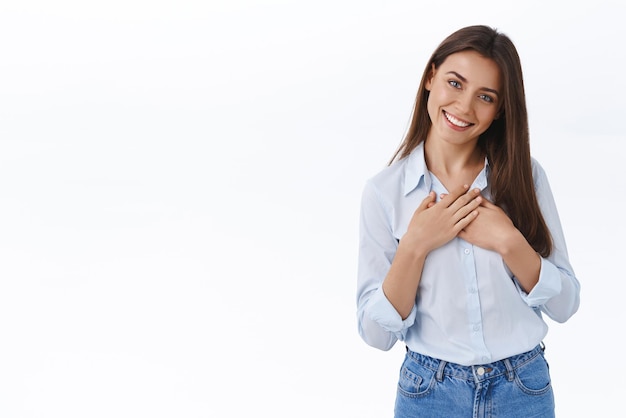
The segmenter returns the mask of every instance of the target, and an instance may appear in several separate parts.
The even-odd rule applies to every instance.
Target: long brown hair
[[[473,50],[485,57],[493,60],[500,68],[503,84],[502,101],[499,116],[479,138],[478,145],[486,154],[489,162],[491,194],[493,201],[505,211],[533,248],[544,257],[548,256],[552,249],[552,239],[538,204],[533,182],[529,139],[528,119],[521,63],[516,49],[509,37],[488,26],[477,25],[463,28],[451,34],[437,47],[427,64],[420,83],[408,132],[389,163],[406,157],[426,138],[431,126],[431,122],[427,110],[428,92],[425,85],[433,67],[438,68],[449,55],[466,50]]]

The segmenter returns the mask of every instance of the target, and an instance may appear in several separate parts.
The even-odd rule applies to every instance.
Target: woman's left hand
[[[459,237],[476,246],[501,253],[506,246],[507,240],[514,234],[519,234],[519,232],[511,220],[502,209],[483,197],[482,197],[480,206],[476,209],[478,216],[457,235]]]

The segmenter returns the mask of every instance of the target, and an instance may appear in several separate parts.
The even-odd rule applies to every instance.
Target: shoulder
[[[395,196],[407,194],[421,183],[427,171],[422,143],[417,146],[409,155],[394,162],[377,173],[368,180],[368,184],[384,192]]]
[[[397,187],[404,177],[406,166],[406,158],[396,161],[382,169],[367,180],[367,183],[382,189],[388,189],[393,186]]]
[[[405,162],[404,159],[395,162],[390,165],[385,167],[366,180],[362,193],[362,207],[368,207],[379,206],[385,209],[385,211],[392,211],[398,199],[402,194],[402,185],[404,182]]]

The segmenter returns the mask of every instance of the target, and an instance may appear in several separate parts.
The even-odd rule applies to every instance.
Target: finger
[[[476,219],[479,214],[478,210],[472,210],[465,216],[458,221],[455,225],[455,229],[457,233],[458,236],[463,237],[460,235],[464,234],[464,230],[472,221]]]
[[[432,191],[423,199],[418,208],[418,210],[423,210],[430,207],[434,205],[436,198],[436,193]]]
[[[466,184],[463,185],[458,187],[452,190],[446,195],[442,194],[441,198],[442,196],[441,202],[445,204],[447,206],[449,206],[453,203],[461,196],[465,195],[469,189],[469,186]]]
[[[475,188],[471,190],[455,199],[455,201],[449,204],[448,208],[456,212],[457,211],[471,202],[473,207],[476,202],[480,204],[482,200],[484,200],[480,194],[480,189]]]
[[[453,217],[455,224],[461,221],[466,217],[471,214],[471,212],[475,211],[478,213],[481,202],[483,200],[480,195],[463,204],[459,202],[463,199],[459,198],[450,209],[455,211]]]

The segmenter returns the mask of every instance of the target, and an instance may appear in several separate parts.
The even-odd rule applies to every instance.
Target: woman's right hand
[[[474,189],[468,192],[469,186],[463,185],[453,190],[448,194],[443,196],[440,201],[436,203],[436,194],[432,192],[424,199],[414,213],[405,234],[400,241],[399,247],[404,247],[404,250],[415,251],[424,255],[450,241],[455,237],[478,216],[477,208],[480,204],[482,199],[479,189]]]

